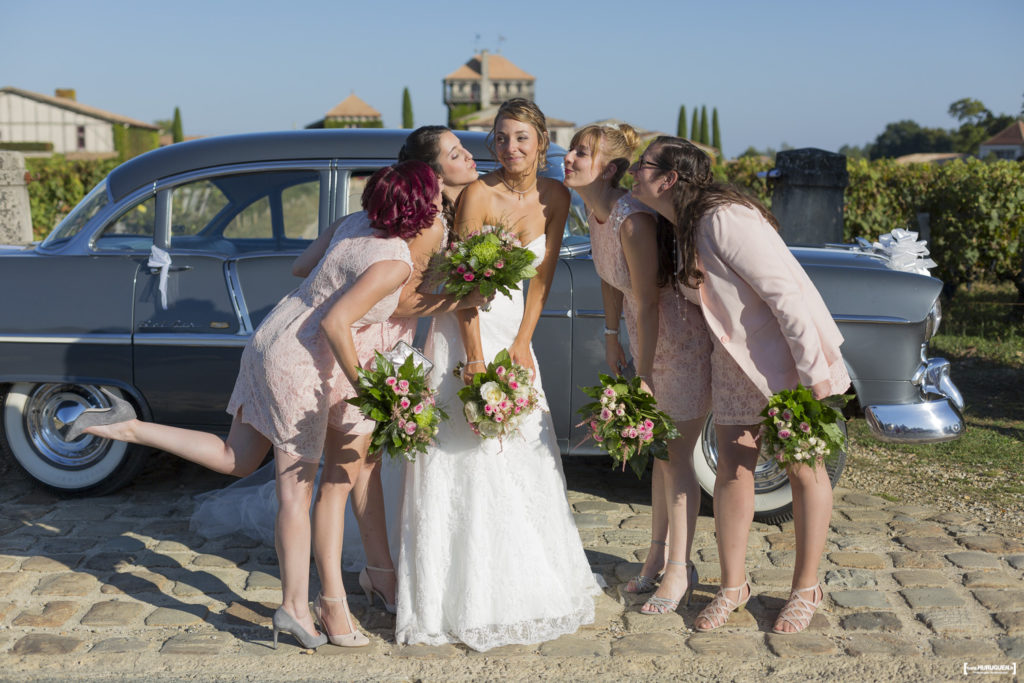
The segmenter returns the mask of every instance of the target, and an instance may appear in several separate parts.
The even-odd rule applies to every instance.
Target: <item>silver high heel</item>
[[[636,594],[648,593],[655,590],[657,582],[661,579],[662,573],[658,573],[655,577],[650,577],[640,574],[633,577],[626,583],[625,592]],[[667,542],[651,539],[651,545],[660,545],[665,547],[667,552]]]
[[[273,648],[277,649],[279,631],[284,631],[291,634],[300,644],[303,648],[314,649],[328,642],[328,637],[322,634],[312,635],[290,614],[281,606],[275,612],[272,619],[273,637]]]
[[[112,404],[110,408],[95,408],[85,409],[73,420],[69,423],[67,432],[64,437],[64,441],[74,441],[82,435],[84,429],[91,427],[118,423],[137,418],[137,414],[133,406],[127,401],[109,391],[106,387],[100,387],[101,392],[105,394]]]
[[[360,572],[358,580],[360,586],[363,590],[369,604],[372,606],[374,594],[381,599],[385,610],[389,613],[396,614],[396,605],[393,603],[388,603],[382,593],[374,587],[367,570],[371,570],[394,573],[394,569],[375,567],[367,565]]]
[[[334,645],[344,647],[361,647],[369,644],[369,639],[354,627],[345,597],[339,598],[329,598],[320,594],[313,606],[314,614],[326,633],[326,639]],[[327,627],[322,615],[321,601],[345,604],[346,616],[350,632],[346,634],[336,635],[327,633]]]
[[[668,560],[668,565],[686,566],[689,568],[688,585],[680,599],[674,599],[666,598],[655,595],[650,597],[641,608],[641,612],[647,614],[663,614],[676,611],[681,601],[687,607],[695,586],[698,582],[699,578],[694,564],[690,561],[680,562]],[[643,609],[648,607],[648,612]]]

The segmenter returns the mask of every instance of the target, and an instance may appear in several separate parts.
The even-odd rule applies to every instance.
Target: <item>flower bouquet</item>
[[[601,374],[599,385],[580,388],[585,394],[596,400],[583,406],[578,412],[584,416],[584,421],[576,426],[589,425],[590,433],[587,438],[591,438],[612,457],[616,465],[620,464],[624,472],[627,462],[638,477],[642,477],[651,456],[661,459],[668,459],[667,442],[680,436],[671,418],[658,409],[654,396],[640,388],[641,380],[639,376],[628,379]]]
[[[516,235],[500,226],[488,225],[458,241],[452,241],[446,249],[440,266],[445,290],[449,293],[461,298],[476,290],[486,297],[499,292],[506,295],[519,288],[521,280],[533,277],[536,273],[533,263],[535,256],[533,252],[523,246]]]
[[[459,390],[458,395],[464,405],[464,414],[471,429],[482,438],[502,438],[515,433],[519,428],[522,418],[538,405],[539,394],[532,382],[532,373],[523,366],[513,362],[508,351],[503,349],[487,367],[485,371],[475,374],[471,383]]]
[[[398,367],[383,354],[376,352],[373,370],[359,369],[359,395],[346,401],[358,407],[366,417],[377,422],[372,435],[371,452],[386,448],[394,458],[399,453],[412,462],[418,453],[424,453],[438,430],[438,424],[449,416],[435,404],[435,392],[428,387],[424,368],[416,363],[416,355],[409,355]]]
[[[762,414],[764,418],[760,426],[761,452],[772,457],[782,466],[804,463],[813,466],[832,459],[845,448],[846,436],[838,424],[844,420],[841,409],[848,398],[844,396],[835,396],[822,400],[815,399],[810,389],[798,384],[797,389],[781,391],[772,396]]]

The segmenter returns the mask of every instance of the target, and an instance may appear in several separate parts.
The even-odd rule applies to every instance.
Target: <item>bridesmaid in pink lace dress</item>
[[[636,593],[652,592],[661,573],[661,585],[640,611],[650,614],[674,610],[696,581],[696,573],[689,558],[700,498],[691,455],[708,410],[708,369],[701,361],[711,346],[700,310],[668,286],[671,263],[659,264],[659,240],[673,241],[671,233],[659,235],[653,212],[627,194],[618,184],[628,166],[638,142],[635,130],[627,125],[589,125],[575,134],[565,159],[565,184],[578,192],[587,206],[594,264],[602,283],[605,314],[606,356],[613,373],[620,372],[626,360],[619,338],[619,318],[623,312],[637,372],[646,388],[656,395],[659,407],[672,417],[682,436],[669,444],[669,461],[654,460],[652,483],[652,544],[641,572],[627,583],[626,591]]]

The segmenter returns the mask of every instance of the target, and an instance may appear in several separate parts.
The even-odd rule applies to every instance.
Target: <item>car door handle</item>
[[[193,267],[189,265],[184,265],[176,266],[172,265],[167,268],[168,272],[176,272],[192,270]],[[150,271],[152,275],[157,275],[161,272],[161,268],[157,267],[151,267]]]

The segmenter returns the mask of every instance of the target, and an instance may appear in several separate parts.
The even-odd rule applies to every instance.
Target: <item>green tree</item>
[[[1003,130],[1014,122],[1015,118],[1006,114],[997,116],[987,109],[981,101],[968,98],[963,98],[952,103],[948,110],[948,114],[961,123],[960,127],[951,132],[954,151],[971,154],[976,154],[980,145],[987,139]]]
[[[722,153],[722,147],[717,107],[713,108],[712,121],[712,145]]]
[[[173,119],[160,119],[153,121],[153,124],[160,128],[160,134],[170,134],[173,126]]]
[[[177,143],[184,141],[182,120],[179,107],[175,107],[171,131],[172,137],[172,142]]]
[[[883,132],[877,137],[872,145],[870,155],[870,159],[889,158],[915,153],[948,152],[953,150],[953,142],[951,136],[946,130],[937,128],[925,128],[910,119],[888,124]]]
[[[687,138],[686,112],[686,108],[685,105],[681,105],[679,112],[677,126],[677,137],[682,138]]]
[[[697,108],[695,108],[692,115],[690,129],[690,140],[698,141],[699,127],[699,118],[698,120],[699,113]]]
[[[700,128],[699,142],[706,145],[710,143],[710,140],[706,107],[702,105],[701,109]]]
[[[408,87],[403,88],[402,111],[402,128],[410,129],[414,127],[414,123],[412,105]]]

